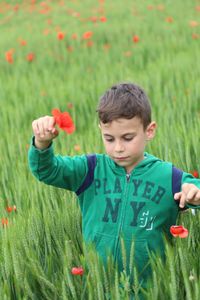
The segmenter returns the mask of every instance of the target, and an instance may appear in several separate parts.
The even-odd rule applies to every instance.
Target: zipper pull
[[[126,179],[128,183],[130,181],[130,177],[131,175],[127,173],[126,175]]]

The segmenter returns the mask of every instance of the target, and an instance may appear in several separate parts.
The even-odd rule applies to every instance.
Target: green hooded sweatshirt
[[[77,194],[82,214],[82,223],[83,237],[86,242],[93,242],[99,254],[105,263],[108,254],[111,253],[115,261],[118,265],[119,271],[123,271],[122,255],[120,244],[121,236],[125,245],[128,267],[132,240],[134,244],[134,261],[139,273],[144,280],[150,272],[148,265],[148,251],[158,252],[164,258],[164,248],[163,235],[171,240],[170,226],[175,225],[178,213],[180,209],[177,202],[174,199],[174,193],[181,191],[181,185],[184,183],[192,183],[200,188],[200,180],[195,178],[190,174],[184,172],[174,167],[171,163],[163,161],[147,153],[144,154],[144,159],[134,168],[130,174],[127,174],[124,168],[116,164],[108,155],[102,154],[85,155],[72,157],[68,156],[55,156],[53,152],[53,145],[44,150],[37,150],[32,142],[29,152],[29,165],[32,172],[38,180],[42,181],[47,184],[73,191]]]

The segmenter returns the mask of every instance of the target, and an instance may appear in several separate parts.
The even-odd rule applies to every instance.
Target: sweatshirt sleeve
[[[34,176],[40,181],[53,186],[66,189],[68,190],[75,191],[80,187],[86,176],[88,169],[87,163],[87,159],[85,155],[79,156],[74,156],[72,157],[68,156],[54,155],[53,146],[52,144],[47,148],[43,150],[37,149],[34,145],[34,139],[33,137],[28,153],[28,161],[29,167]]]
[[[185,172],[183,172],[182,180],[182,184],[187,183],[191,183],[198,187],[200,190],[200,179],[194,177],[190,174]],[[196,205],[188,204],[186,206],[189,208],[200,209],[200,205]]]

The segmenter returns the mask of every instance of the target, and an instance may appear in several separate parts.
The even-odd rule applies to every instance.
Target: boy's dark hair
[[[144,130],[151,121],[151,107],[147,96],[142,88],[137,85],[133,83],[120,83],[113,86],[106,91],[104,95],[100,97],[99,103],[96,111],[98,112],[99,120],[103,123],[108,123],[114,120],[119,118],[123,118],[130,119],[136,116],[140,118],[143,124]]]

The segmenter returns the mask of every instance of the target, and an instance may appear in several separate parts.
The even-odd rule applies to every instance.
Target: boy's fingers
[[[179,201],[179,207],[183,208],[184,206],[185,208],[186,203],[195,204],[200,203],[200,191],[194,184],[190,184],[186,183],[182,185],[182,191],[174,194],[174,199]]]
[[[52,132],[52,133],[56,131],[54,130],[56,130],[54,126],[55,126],[56,122],[55,123],[55,118],[53,117],[49,117],[48,128],[48,130]]]
[[[51,133],[53,136],[53,138],[57,137],[59,133],[59,132],[56,128],[52,128],[54,129],[51,131]]]
[[[35,119],[32,123],[32,127],[34,134],[39,134],[39,130],[37,125],[37,121]]]
[[[183,208],[184,206],[185,208],[186,196],[184,192],[178,192],[180,193],[176,193],[174,196],[174,199],[177,200],[179,200],[179,207]]]
[[[37,135],[41,135],[43,132],[43,128],[41,124],[38,124],[40,123],[36,120],[35,119],[33,126],[34,133]]]
[[[186,195],[183,191],[180,199],[179,206],[181,208],[185,207],[186,199]]]
[[[195,199],[197,192],[197,190],[195,189],[190,190],[187,194],[187,201],[189,201]]]
[[[179,192],[174,194],[174,198],[175,200],[179,200],[181,196],[182,192]]]
[[[37,126],[39,131],[39,135],[42,137],[44,137],[45,133],[45,130],[43,121],[39,119],[37,123]]]
[[[192,204],[195,204],[195,202],[199,202],[200,198],[200,191],[196,189],[193,189],[188,193],[187,198],[186,200],[188,200],[186,201]]]

